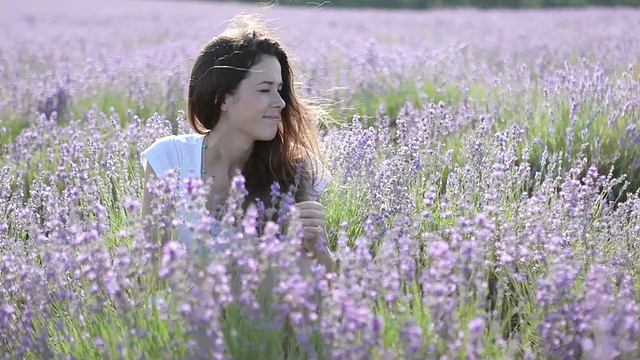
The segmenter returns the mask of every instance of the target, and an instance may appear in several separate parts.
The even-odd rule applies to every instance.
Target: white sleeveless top
[[[166,136],[158,139],[142,152],[140,156],[142,167],[146,170],[147,165],[151,166],[157,176],[162,179],[167,175],[168,170],[178,170],[178,178],[180,185],[187,176],[200,176],[202,159],[202,148],[204,135],[195,134],[186,134]],[[313,187],[313,194],[310,194],[310,200],[315,201],[328,185],[332,178],[331,174],[318,161],[314,172],[319,176]],[[178,239],[186,247],[189,252],[193,252],[193,233],[188,230],[186,226],[178,226]],[[195,224],[195,214],[191,214],[179,213],[178,215],[183,222],[188,221]],[[215,227],[211,232],[215,234]]]

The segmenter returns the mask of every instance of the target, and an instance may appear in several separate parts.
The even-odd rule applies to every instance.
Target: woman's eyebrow
[[[258,84],[258,85],[267,84],[267,85],[271,85],[275,83],[274,81],[263,81]],[[281,82],[277,84],[280,86],[284,84]]]

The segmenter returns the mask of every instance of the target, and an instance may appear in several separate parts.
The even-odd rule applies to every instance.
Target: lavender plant
[[[272,17],[298,57],[297,70],[302,76],[300,91],[330,105],[332,120],[324,124],[322,142],[334,180],[321,199],[327,211],[330,246],[340,265],[336,274],[299,262],[298,234],[290,189],[271,189],[277,208],[251,207],[245,212],[240,206],[245,196],[243,177],[236,177],[216,237],[207,232],[217,222],[204,210],[206,187],[198,178],[188,177],[182,184],[172,175],[152,186],[157,198],[152,219],[139,216],[143,177],[138,161],[140,151],[160,136],[188,132],[182,99],[190,57],[234,13],[258,9],[226,4],[118,3],[88,7],[75,2],[35,7],[11,1],[0,4],[3,40],[0,51],[0,359],[101,358],[204,359],[630,359],[639,358],[640,210],[638,160],[639,48],[637,10],[601,9],[508,12],[465,9],[433,12],[359,12],[279,7],[259,10]],[[176,214],[185,208],[198,214],[189,227],[202,253],[193,257],[175,240],[161,247],[145,238],[143,230],[148,221],[173,233],[179,224]],[[271,221],[274,211],[280,211],[279,222]]]

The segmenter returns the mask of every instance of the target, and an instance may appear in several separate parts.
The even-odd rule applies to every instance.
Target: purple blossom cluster
[[[640,359],[640,312],[637,285],[640,280],[640,198],[634,190],[618,196],[638,179],[640,94],[640,31],[637,10],[478,11],[470,9],[424,12],[353,11],[278,7],[260,10],[273,20],[294,55],[303,93],[337,108],[321,140],[334,181],[321,198],[327,213],[329,244],[339,264],[335,274],[301,255],[292,194],[275,186],[270,191],[277,208],[241,207],[246,193],[242,176],[235,178],[222,216],[216,220],[205,210],[207,184],[192,176],[179,183],[174,173],[150,186],[157,199],[150,218],[141,218],[142,175],[138,154],[160,136],[188,132],[182,97],[192,55],[236,13],[258,8],[223,3],[115,2],[88,5],[74,1],[40,4],[10,1],[0,4],[0,141],[0,359],[42,358],[329,359]],[[173,233],[182,225],[194,234],[196,253],[189,252],[175,239],[161,246],[144,236],[149,225]],[[186,211],[197,215],[185,225],[177,215]]]

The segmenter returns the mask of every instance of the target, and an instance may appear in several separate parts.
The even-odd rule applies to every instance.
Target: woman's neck
[[[242,170],[253,150],[253,140],[245,139],[236,135],[232,135],[225,131],[221,131],[217,129],[205,135],[204,141],[207,147],[206,158],[202,160],[206,163],[211,164],[218,168],[223,168],[227,169],[229,174],[235,174],[236,169]]]

